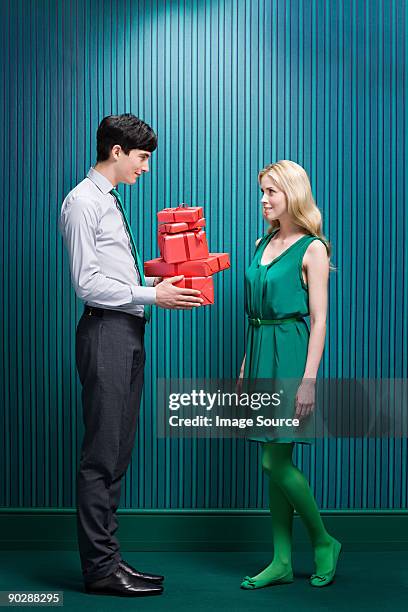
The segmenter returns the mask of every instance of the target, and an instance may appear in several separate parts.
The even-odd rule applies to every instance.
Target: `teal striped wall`
[[[152,157],[151,171],[136,187],[123,190],[135,235],[145,260],[157,255],[155,211],[182,201],[205,206],[210,250],[230,252],[232,269],[216,276],[216,304],[192,313],[156,311],[147,336],[146,384],[137,445],[124,487],[124,508],[266,508],[266,493],[256,445],[242,441],[158,440],[154,413],[158,376],[236,376],[243,355],[245,331],[243,277],[257,238],[263,231],[256,172],[267,163],[283,158],[293,159],[306,168],[332,244],[337,272],[331,276],[327,343],[320,372],[321,376],[368,377],[402,377],[407,375],[408,240],[407,187],[407,45],[408,2],[393,0],[152,1],[116,0],[5,0],[1,3],[0,38],[2,65],[0,81],[2,220],[2,378],[0,506],[75,506],[75,474],[82,432],[80,392],[74,357],[75,328],[83,307],[71,288],[68,260],[57,225],[62,198],[84,175],[95,159],[95,130],[103,115],[133,111],[152,125],[158,133],[159,147]],[[297,448],[297,459],[314,487],[321,508],[407,508],[407,440],[320,440],[313,449]]]

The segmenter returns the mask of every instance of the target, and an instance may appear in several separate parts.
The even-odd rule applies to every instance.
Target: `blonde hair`
[[[322,232],[322,215],[314,200],[308,175],[302,166],[290,160],[281,160],[267,166],[259,172],[258,177],[259,184],[265,175],[268,175],[280,190],[285,194],[287,203],[288,211],[295,223],[311,235],[318,237],[324,242],[329,258],[332,252],[331,245]],[[271,233],[275,228],[280,227],[279,220],[272,220],[268,232]]]

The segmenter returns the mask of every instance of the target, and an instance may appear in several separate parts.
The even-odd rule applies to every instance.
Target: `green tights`
[[[324,574],[332,570],[333,560],[333,550],[338,542],[326,530],[322,520],[314,497],[307,480],[303,474],[293,463],[292,458],[294,443],[263,443],[262,466],[269,477],[269,503],[272,520],[274,555],[272,562],[256,576],[244,578],[241,587],[250,589],[259,588],[278,582],[289,582],[293,581],[292,564],[292,536],[293,514],[295,509],[305,524],[314,549],[314,558],[316,569],[316,574]]]

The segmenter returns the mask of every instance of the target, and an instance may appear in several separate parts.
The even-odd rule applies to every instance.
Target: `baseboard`
[[[271,520],[268,511],[244,510],[123,510],[118,512],[120,527],[118,533],[122,550],[163,551],[259,551],[271,549]],[[75,509],[31,508],[0,508],[0,550],[30,550],[72,550],[77,549]],[[408,550],[408,511],[385,511],[360,510],[356,511],[328,511],[321,513],[328,530],[342,541],[345,550]],[[294,550],[310,550],[310,545],[306,531],[299,517],[295,515],[294,526]]]

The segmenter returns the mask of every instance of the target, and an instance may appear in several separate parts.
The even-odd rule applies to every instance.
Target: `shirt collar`
[[[108,179],[99,172],[95,170],[92,166],[88,171],[87,176],[100,190],[104,194],[109,193],[114,187]]]

